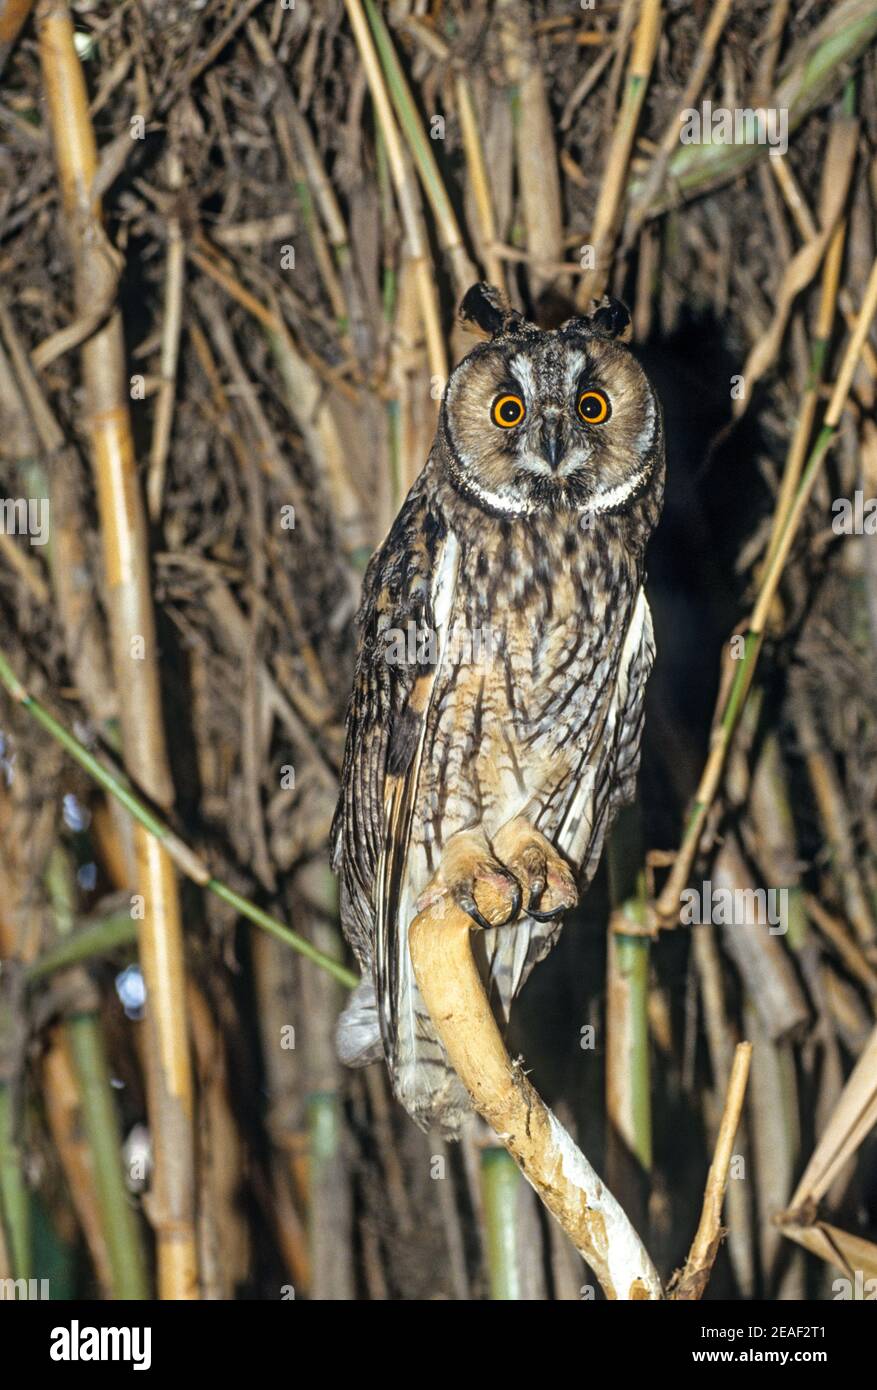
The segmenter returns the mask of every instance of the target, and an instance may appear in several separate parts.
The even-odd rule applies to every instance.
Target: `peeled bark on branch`
[[[470,949],[471,920],[461,909],[443,899],[415,918],[409,933],[410,952],[418,985],[434,1026],[476,1109],[495,1131],[531,1185],[594,1272],[609,1300],[660,1300],[663,1296],[660,1279],[648,1254],[626,1214],[529,1081],[520,1064],[509,1059]]]

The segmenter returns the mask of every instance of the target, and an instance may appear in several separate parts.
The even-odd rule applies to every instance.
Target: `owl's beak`
[[[552,471],[556,471],[562,461],[565,451],[565,441],[561,422],[544,421],[541,431],[542,453]]]

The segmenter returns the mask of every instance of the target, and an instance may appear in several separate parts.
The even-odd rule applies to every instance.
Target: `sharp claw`
[[[516,919],[520,912],[522,900],[522,891],[519,882],[510,875],[506,875],[511,882],[511,902],[509,912],[506,918],[496,924],[487,920],[479,910],[473,893],[467,893],[460,896],[458,900],[459,905],[473,920],[481,928],[487,930],[494,930],[508,925]]]
[[[571,910],[571,907],[563,905],[552,910],[545,912],[536,911],[528,908],[528,915],[534,920],[540,922],[549,922],[561,916],[566,912]]]
[[[531,884],[530,892],[528,900],[528,915],[532,916],[545,889],[546,884],[544,879],[536,879]]]
[[[522,902],[522,890],[517,880],[514,880],[514,885],[512,899],[512,903],[509,915],[503,925],[507,925],[517,917],[520,911]]]
[[[473,895],[469,894],[464,894],[458,900],[458,904],[464,912],[466,912],[481,929],[490,931],[494,928],[491,923],[484,918],[478,908]]]

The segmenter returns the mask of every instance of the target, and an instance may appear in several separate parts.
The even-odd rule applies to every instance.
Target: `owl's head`
[[[637,361],[620,340],[630,321],[628,312],[618,301],[606,300],[590,316],[572,318],[555,331],[543,331],[503,304],[497,291],[482,283],[468,290],[460,312],[492,336],[465,356],[450,376],[443,399],[440,425],[447,447],[447,463],[454,486],[477,505],[494,514],[509,517],[566,510],[594,515],[625,512],[653,487],[660,489],[663,471],[663,439],[660,409],[655,393]]]

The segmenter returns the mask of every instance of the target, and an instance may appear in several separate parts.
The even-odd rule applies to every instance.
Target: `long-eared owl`
[[[500,1025],[533,966],[547,954],[569,909],[595,872],[615,809],[632,797],[639,762],[644,690],[654,654],[651,618],[644,592],[644,550],[663,503],[664,447],[660,404],[641,367],[620,339],[630,320],[620,303],[606,299],[590,316],[572,318],[555,331],[542,331],[503,303],[488,285],[469,290],[460,312],[490,334],[455,367],[444,390],[434,447],[364,579],[355,680],[349,708],[340,800],[333,828],[333,865],[341,875],[341,920],[364,976],[338,1023],[338,1054],[351,1066],[385,1057],[395,1094],[419,1125],[454,1135],[470,1102],[444,1054],[416,986],[408,949],[408,926],[433,891],[448,892],[483,928],[472,941]],[[478,883],[506,888],[502,917],[484,921],[478,899]]]

